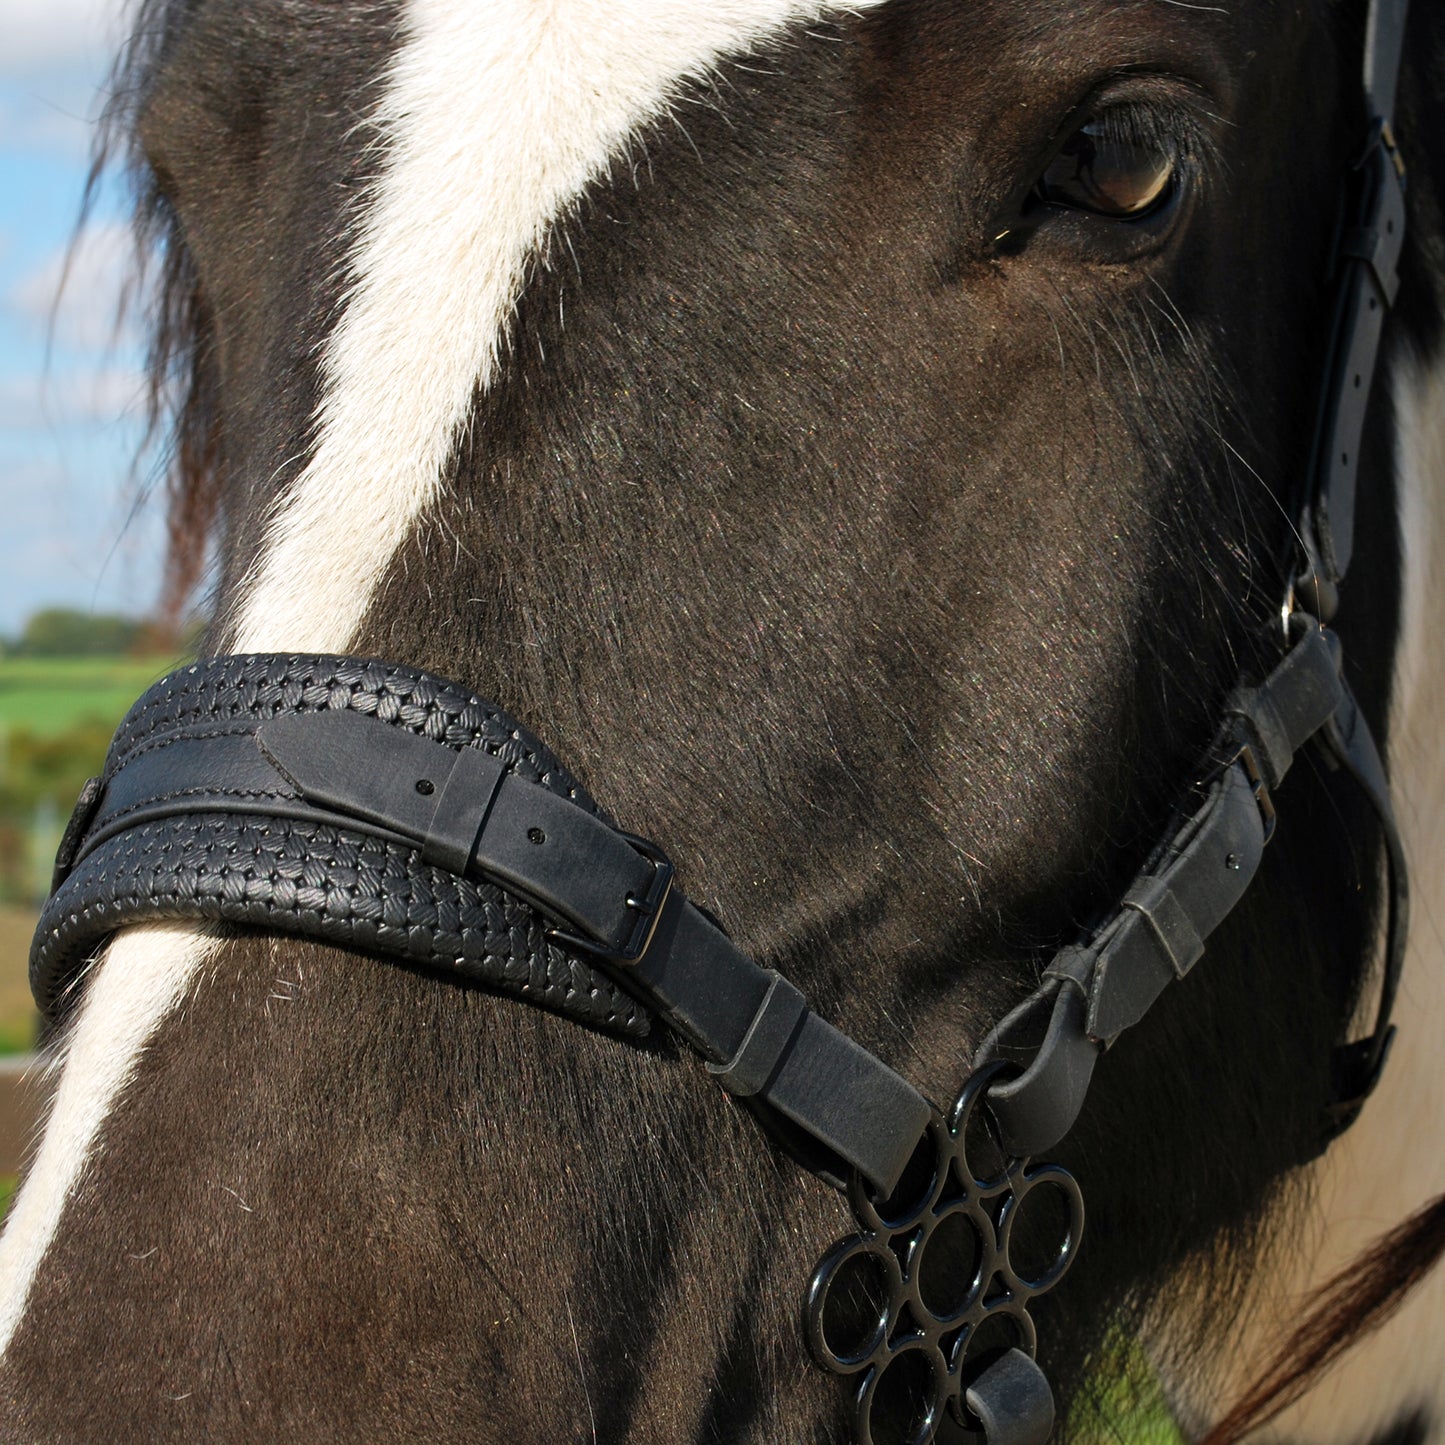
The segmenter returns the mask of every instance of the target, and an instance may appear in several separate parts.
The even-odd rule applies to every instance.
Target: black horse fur
[[[937,1101],[953,1097],[979,1039],[1128,882],[1200,770],[1228,689],[1270,665],[1328,329],[1328,267],[1344,172],[1363,142],[1360,0],[1260,0],[1218,7],[1135,0],[890,0],[878,10],[799,26],[689,85],[554,225],[514,308],[498,378],[480,395],[435,503],[398,551],[349,648],[461,679],[532,725],[621,823],[666,845],[686,887],[751,953]],[[818,1442],[848,1439],[844,1392],[807,1365],[797,1315],[811,1265],[848,1222],[841,1198],[791,1162],[664,1036],[642,1047],[385,962],[268,937],[234,937],[148,1047],[51,1245],[0,1373],[6,1440],[241,1438]],[[333,7],[310,0],[145,0],[113,111],[140,185],[142,230],[162,260],[153,371],[174,446],[179,555],[195,559],[207,531],[218,564],[210,651],[230,646],[242,585],[314,440],[319,350],[348,294],[345,240],[387,149],[365,118],[399,34],[400,4]],[[1377,925],[1379,838],[1358,795],[1308,754],[1289,777],[1260,882],[1194,972],[1108,1054],[1060,1160],[1078,1175],[1090,1214],[1085,1248],[1065,1285],[1039,1306],[1040,1355],[1064,1401],[1082,1399],[1120,1337],[1168,1314],[1175,1370],[1203,1367],[1252,1281],[1256,1245],[1303,1203],[1290,1171],[1317,1152],[1331,1056],[1368,985]],[[1410,168],[1411,233],[1389,355],[1438,350],[1445,260],[1445,14],[1414,5],[1398,129]],[[1373,406],[1356,559],[1339,621],[1352,681],[1379,735],[1387,737],[1401,575],[1388,393]],[[1039,203],[1033,186],[1063,137],[1105,108],[1133,140],[1174,157],[1176,194],[1158,213],[1129,224]],[[1381,1431],[1412,1404],[1381,1401]]]

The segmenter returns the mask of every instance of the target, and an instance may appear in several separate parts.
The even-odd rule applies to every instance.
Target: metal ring
[[[948,1329],[964,1323],[983,1295],[1003,1259],[994,1222],[973,1198],[965,1198],[951,1205],[932,1220],[911,1251],[908,1272],[919,1308],[927,1318]],[[939,1261],[935,1250],[930,1268],[930,1248],[955,1219],[964,1221],[972,1232],[976,1247],[971,1276],[957,1303],[940,1311],[924,1295],[930,1288],[929,1281],[940,1277]]]
[[[1073,1262],[1083,1230],[1083,1198],[1069,1173],[1054,1165],[1036,1166],[1000,1150],[1001,1168],[989,1177],[978,1179],[967,1156],[966,1135],[975,1119],[997,1135],[985,1098],[987,1089],[1013,1066],[1003,1063],[986,1066],[968,1080],[946,1121],[936,1114],[925,1137],[927,1153],[915,1156],[910,1185],[896,1199],[878,1200],[855,1174],[849,1193],[861,1231],[836,1243],[814,1271],[806,1300],[805,1324],[814,1359],[834,1373],[856,1377],[857,1445],[873,1445],[873,1415],[886,1409],[894,1442],[907,1430],[906,1445],[930,1445],[949,1415],[951,1441],[962,1434],[986,1444],[981,1425],[968,1415],[963,1394],[1000,1353],[1016,1347],[1033,1357],[1037,1335],[1027,1305],[1060,1280]],[[1040,1190],[1055,1190],[1065,1198],[1065,1237],[1045,1269],[1034,1276],[1020,1275],[1009,1254],[1021,1205]],[[849,1269],[872,1271],[853,1278],[851,1299],[833,1293]],[[908,1383],[926,1365],[929,1382],[909,1396]],[[830,1311],[849,1340],[828,1339]],[[948,1232],[965,1230],[952,1246],[940,1243]]]
[[[954,1424],[978,1442],[985,1442],[987,1437],[982,1425],[968,1409],[965,1398],[967,1390],[988,1367],[1008,1348],[1016,1347],[1032,1358],[1036,1353],[1037,1335],[1034,1323],[1024,1307],[1012,1300],[1007,1300],[986,1311],[974,1325],[959,1334],[949,1352],[949,1391],[947,1410]],[[1001,1326],[1011,1331],[1011,1338],[1002,1341],[996,1337]]]
[[[992,1085],[1019,1072],[1018,1067],[1000,1059],[985,1065],[970,1076],[949,1114],[948,1130],[953,1142],[953,1152],[960,1185],[983,1197],[993,1197],[1008,1191],[1025,1161],[1011,1157],[1002,1144],[997,1126],[987,1106],[986,1093]],[[990,1175],[981,1172],[968,1157],[967,1143],[969,1131],[975,1120],[987,1130],[1002,1162],[1001,1172]]]
[[[1052,1289],[1070,1268],[1076,1255],[1084,1224],[1084,1208],[1081,1191],[1073,1178],[1066,1170],[1054,1165],[1041,1165],[1025,1171],[1020,1185],[1004,1204],[999,1219],[999,1248],[1001,1268],[1011,1289],[1016,1290],[1026,1299]],[[1025,1275],[1015,1264],[1012,1247],[1016,1222],[1026,1201],[1040,1190],[1052,1190],[1064,1198],[1066,1209],[1065,1234],[1052,1264],[1039,1275]]]
[[[841,1374],[855,1373],[886,1356],[889,1337],[895,1328],[900,1304],[905,1292],[901,1267],[894,1253],[881,1241],[860,1236],[854,1236],[837,1243],[818,1265],[810,1282],[805,1311],[807,1333],[816,1357],[829,1369]],[[882,1274],[882,1295],[876,1320],[860,1336],[857,1348],[838,1350],[827,1336],[826,1314],[830,1296],[844,1270],[865,1259],[876,1263]]]
[[[918,1368],[911,1362],[918,1361],[928,1370],[932,1386],[921,1392],[913,1393],[914,1417],[910,1423],[912,1428],[899,1445],[925,1445],[934,1439],[952,1394],[947,1363],[937,1345],[926,1341],[911,1341],[890,1353],[886,1360],[870,1373],[859,1392],[857,1403],[859,1445],[874,1445],[873,1414],[875,1406],[887,1411],[890,1421],[896,1420],[899,1401],[892,1397],[892,1390],[907,1391],[910,1382],[900,1379],[900,1369]],[[886,1382],[891,1392],[879,1398]]]

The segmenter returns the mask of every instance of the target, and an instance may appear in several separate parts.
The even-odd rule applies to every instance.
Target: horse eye
[[[1142,139],[1122,135],[1098,122],[1089,122],[1074,132],[1049,164],[1036,186],[1037,197],[1047,203],[1085,211],[1111,219],[1137,219],[1156,209],[1174,192],[1176,156]]]

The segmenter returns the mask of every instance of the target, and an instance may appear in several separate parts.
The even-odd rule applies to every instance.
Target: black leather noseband
[[[673,885],[671,865],[659,850],[614,828],[548,752],[516,722],[470,693],[413,669],[346,658],[257,656],[200,661],[153,687],[123,722],[99,786],[71,822],[32,956],[32,982],[43,1011],[54,1013],[71,987],[77,967],[115,927],[148,919],[190,917],[249,925],[400,957],[494,986],[606,1027],[637,1034],[656,1013],[701,1053],[719,1083],[801,1129],[837,1177],[856,1169],[885,1193],[893,1188],[930,1120],[930,1105],[898,1075],[807,1008],[801,994],[777,973],[758,967]]]
[[[1380,819],[1389,877],[1386,953],[1376,1024],[1369,1037],[1336,1050],[1334,1096],[1321,1103],[1319,1149],[1352,1121],[1381,1074],[1393,1031],[1389,1021],[1404,956],[1407,903],[1405,867],[1381,758],[1342,674],[1339,642],[1327,629],[1351,554],[1357,461],[1385,314],[1394,298],[1405,222],[1403,174],[1391,127],[1407,0],[1371,0],[1364,65],[1370,139],[1348,182],[1349,225],[1338,248],[1337,305],[1309,490],[1299,509],[1303,554],[1286,602],[1283,655],[1266,678],[1243,681],[1228,700],[1210,756],[1177,819],[1101,926],[1055,955],[1037,990],[989,1035],[956,1102],[945,1114],[878,1058],[817,1015],[791,982],[751,961],[680,889],[660,848],[616,829],[540,741],[468,689],[395,664],[340,657],[242,656],[204,660],[157,683],[121,723],[101,777],[87,785],[68,828],[31,956],[32,988],[46,1018],[59,1019],[103,942],[120,927],[167,918],[250,926],[365,950],[494,988],[624,1036],[643,1036],[657,1017],[698,1052],[722,1087],[748,1102],[806,1166],[848,1187],[859,1229],[825,1254],[812,1280],[804,1317],[818,1363],[855,1380],[858,1441],[870,1445],[883,1376],[924,1379],[912,1442],[933,1441],[946,1418],[992,1445],[1041,1445],[1053,1428],[1052,1394],[1036,1363],[1028,1302],[1061,1279],[1080,1246],[1084,1205],[1066,1172],[1027,1158],[1052,1149],[1075,1122],[1099,1055],[1203,956],[1209,936],[1242,899],[1276,823],[1274,797],[1299,751],[1312,746],[1358,782]],[[1060,1198],[1065,1232],[1043,1264],[1027,1270],[1010,1250],[1022,1200],[1039,1190]],[[981,1266],[970,1290],[928,1271],[934,1237],[968,1230]],[[860,1328],[840,1328],[837,1300],[876,1302]],[[994,1136],[986,1162],[968,1125],[981,1117]]]

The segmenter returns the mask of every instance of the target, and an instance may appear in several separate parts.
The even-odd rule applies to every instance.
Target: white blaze
[[[624,6],[609,0],[412,0],[405,40],[375,118],[389,142],[386,169],[351,255],[355,285],[323,355],[324,390],[315,452],[272,524],[269,545],[248,587],[248,609],[236,650],[317,650],[337,648],[352,636],[394,552],[435,493],[478,389],[489,387],[525,270],[552,225],[641,125],[663,113],[680,79],[703,74],[723,56],[839,6],[790,0],[631,0]]]
[[[398,547],[436,493],[477,390],[493,383],[506,327],[529,263],[551,226],[640,126],[664,112],[678,83],[801,22],[864,8],[875,0],[627,0],[411,0],[374,118],[385,141],[380,178],[363,207],[349,258],[350,289],[321,357],[321,394],[311,458],[274,513],[256,569],[243,585],[233,646],[236,651],[346,651]],[[0,1352],[22,1319],[28,1291],[105,1120],[158,1025],[193,986],[214,946],[191,930],[145,928],[116,940],[92,981],[66,1048],[64,1073],[44,1142],[0,1242]]]
[[[30,1284],[56,1232],[62,1207],[78,1182],[93,1143],[121,1091],[134,1077],[142,1049],[162,1017],[181,1001],[194,976],[216,945],[183,925],[157,925],[132,929],[112,943],[103,966],[93,972],[59,1063],[63,1069],[40,1150],[13,1205],[0,1246],[0,1354],[7,1346],[22,1318]]]

